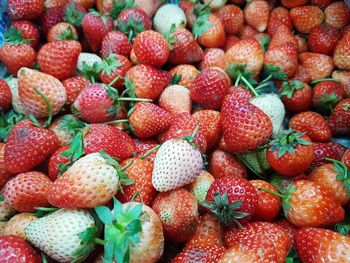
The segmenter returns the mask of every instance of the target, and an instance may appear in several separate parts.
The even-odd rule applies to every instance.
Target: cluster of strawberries
[[[344,2],[329,0],[255,0],[249,1],[199,0],[164,3],[154,0],[7,0],[7,10],[12,23],[4,35],[5,43],[0,49],[0,59],[9,75],[0,81],[0,263],[73,262],[172,262],[176,263],[207,262],[283,263],[288,262],[350,262],[350,222],[347,215],[350,197],[350,11]]]

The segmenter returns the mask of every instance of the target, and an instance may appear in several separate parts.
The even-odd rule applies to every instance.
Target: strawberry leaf
[[[204,14],[206,15],[202,15],[199,17],[198,18],[194,24],[192,30],[192,32],[196,39],[201,36],[203,35],[203,33],[207,32],[209,28],[213,26],[208,20],[209,18],[209,14]]]
[[[115,1],[117,0],[112,0],[112,5],[110,9],[110,15],[114,21],[115,20],[116,20],[121,12],[127,9],[132,8],[137,8],[137,6],[134,1],[135,0],[123,0]]]
[[[294,80],[290,82],[288,81],[283,81],[282,86],[283,89],[280,95],[281,97],[283,96],[287,96],[289,99],[292,98],[295,92],[304,88],[304,84],[300,81],[298,80]]]
[[[76,118],[71,115],[65,115],[59,119],[59,123],[58,127],[62,130],[64,130],[66,134],[68,134],[74,137],[81,131],[81,129],[85,127],[86,125],[85,123],[80,120]]]
[[[109,76],[112,74],[110,73],[114,73],[116,72],[118,67],[122,66],[122,63],[120,62],[115,54],[111,53],[108,58],[104,57],[103,56],[102,62],[97,67],[98,71]]]
[[[22,31],[17,29],[13,27],[10,27],[9,30],[4,33],[5,44],[16,45],[28,44],[33,40],[31,39],[24,39],[22,36]]]
[[[100,220],[105,224],[112,224],[113,222],[113,215],[108,207],[104,206],[100,206],[95,208],[95,211]]]
[[[176,28],[175,24],[172,24],[170,30],[166,33],[165,37],[169,46],[169,49],[172,50],[173,50],[173,45],[171,45],[177,42],[177,38],[174,35],[175,30]]]
[[[71,28],[72,27],[66,27],[68,28],[64,31],[62,31],[60,36],[56,37],[56,40],[62,41],[65,40],[76,40],[78,39],[76,35],[73,32]]]
[[[11,110],[5,114],[1,109],[0,112],[0,141],[6,141],[7,138],[14,125],[19,122],[25,118],[25,115],[16,113],[15,111]]]
[[[182,75],[177,75],[179,74],[175,73],[172,78],[171,83],[172,85],[177,84],[181,81],[182,77]]]
[[[74,3],[70,3],[66,8],[63,18],[64,21],[69,23],[78,28],[80,29],[83,18],[86,15],[83,13],[78,11]]]
[[[264,64],[264,70],[268,76],[263,82],[269,79],[278,80],[286,81],[287,79],[287,74],[284,72],[280,70],[282,69],[278,66],[277,66],[270,64]]]
[[[126,24],[122,19],[118,19],[119,26],[119,30],[123,32],[128,38],[129,42],[131,43],[134,38],[140,33],[145,30],[145,28],[143,24],[139,21],[135,21],[135,19],[131,16],[130,16],[128,21]]]

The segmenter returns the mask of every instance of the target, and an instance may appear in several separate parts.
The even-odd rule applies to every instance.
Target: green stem
[[[111,86],[115,84],[115,82],[119,80],[119,76],[117,76],[107,85],[110,86]]]
[[[39,90],[35,88],[34,87],[34,91],[42,97],[46,104],[48,108],[48,111],[49,115],[47,120],[44,126],[44,128],[48,128],[46,127],[50,126],[52,120],[53,114],[52,105],[49,101],[47,97],[44,93]]]
[[[128,39],[129,43],[131,43],[133,38],[134,34],[133,30],[130,30],[128,35]]]
[[[129,120],[127,119],[118,119],[120,120],[115,120],[107,122],[104,122],[104,124],[110,124],[125,123],[129,123]]]
[[[249,89],[256,97],[259,96],[259,95],[254,88],[245,77],[241,76],[242,81],[246,84]]]
[[[235,82],[234,86],[236,89],[240,81],[242,74],[239,74]]]
[[[151,154],[151,153],[160,148],[161,145],[159,145],[161,144],[157,145],[151,149],[147,151],[147,152],[142,155],[139,156],[140,159],[144,159]]]
[[[263,80],[260,82],[265,82],[270,80],[272,78],[272,74],[271,74]]]
[[[281,199],[285,199],[285,196],[276,192],[275,191],[264,188],[259,188],[259,190],[264,192],[272,194],[281,198]]]
[[[255,90],[258,90],[266,86],[269,86],[271,84],[269,83],[262,83],[262,84],[256,87]]]
[[[124,101],[139,102],[151,102],[154,100],[143,98],[133,98],[124,97],[116,99],[119,101]]]
[[[102,245],[106,245],[105,244],[104,240],[103,240],[99,238],[95,238],[94,240],[96,244]]]
[[[198,124],[197,124],[192,134],[191,133],[191,137],[193,137],[193,139],[196,135],[199,129],[200,125]]]
[[[124,166],[120,168],[122,172],[123,171],[124,171],[128,168],[133,164],[133,160],[129,162]]]
[[[332,81],[338,83],[339,83],[339,80],[337,80],[333,78],[322,78],[324,79],[319,79],[311,81],[311,84],[314,84],[319,83],[325,81]]]
[[[58,210],[60,208],[54,207],[35,207],[35,210],[47,212],[50,212]]]

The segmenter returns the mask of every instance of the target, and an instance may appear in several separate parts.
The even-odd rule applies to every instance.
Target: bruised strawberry
[[[9,0],[7,3],[7,7],[8,13],[10,18],[15,20],[26,19],[32,19],[36,18],[43,12],[44,8],[44,1],[40,0],[34,0],[29,3],[27,1],[19,0]]]
[[[333,3],[332,3],[328,6],[327,7],[324,12],[325,14],[325,22],[328,24],[337,28],[341,28],[349,24],[350,18],[350,12],[349,8],[346,4],[346,3],[341,1],[337,1]]]

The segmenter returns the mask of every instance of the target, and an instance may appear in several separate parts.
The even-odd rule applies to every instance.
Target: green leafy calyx
[[[199,17],[198,18],[194,24],[192,30],[192,32],[196,39],[201,36],[206,32],[207,32],[209,28],[213,26],[208,20],[210,15],[208,14],[206,14]]]

